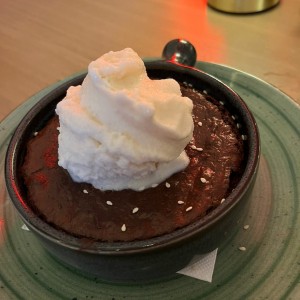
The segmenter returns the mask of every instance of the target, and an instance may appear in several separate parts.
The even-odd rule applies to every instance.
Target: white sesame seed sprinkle
[[[121,231],[124,232],[126,231],[126,225],[124,223],[121,228]]]
[[[244,227],[244,230],[248,230],[250,226],[251,225],[246,224],[248,225],[244,225],[243,229]]]
[[[170,188],[171,187],[170,183],[166,182],[166,184],[165,184],[167,188]]]
[[[225,198],[224,198],[223,199],[222,198],[220,202],[221,204],[225,202]]]
[[[208,181],[206,179],[202,177],[201,179],[200,177],[200,181],[203,183],[206,183]]]
[[[204,124],[202,122],[198,122],[198,124],[200,127]]]
[[[231,116],[234,121],[235,119],[237,118],[233,115]]]
[[[242,135],[242,140],[247,140],[247,135]]]
[[[203,90],[204,95],[205,94],[208,94],[206,90]]]
[[[152,184],[152,186],[150,187],[154,188],[158,186],[157,182],[156,184]]]
[[[106,204],[110,206],[114,205],[113,204],[111,201],[106,201]]]
[[[180,205],[184,204],[184,201],[179,200],[177,203]]]
[[[203,151],[203,148],[199,147],[194,146],[196,145],[191,145],[191,149],[195,150],[200,152]]]
[[[219,103],[223,106],[224,106],[224,102],[223,101],[219,101]]]
[[[35,136],[39,135],[38,134],[37,130],[36,133],[35,131],[33,135]]]
[[[191,211],[193,207],[192,206],[188,206],[190,207],[186,208],[186,212]]]
[[[246,247],[242,246],[238,248],[240,251],[246,251]]]
[[[83,191],[83,193],[88,194],[88,192],[85,188]]]
[[[137,213],[139,210],[138,206],[137,208],[136,206],[132,211],[133,214]]]
[[[241,128],[241,124],[239,123],[236,124],[237,128]]]

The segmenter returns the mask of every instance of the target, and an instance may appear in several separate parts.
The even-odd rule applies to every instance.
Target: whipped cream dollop
[[[173,174],[183,169],[188,165],[189,161],[184,149],[192,137],[193,129],[192,109],[193,105],[191,100],[186,97],[182,97],[179,84],[174,79],[151,80],[147,75],[143,61],[132,49],[127,48],[121,51],[108,53],[90,63],[87,74],[81,86],[70,87],[65,98],[57,105],[56,110],[60,123],[58,140],[59,144],[58,153],[59,160],[58,164],[67,170],[74,181],[90,183],[96,188],[103,190],[119,190],[126,189],[141,190],[152,186],[161,182]]]

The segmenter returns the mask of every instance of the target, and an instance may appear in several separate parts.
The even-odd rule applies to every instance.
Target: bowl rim
[[[260,154],[260,146],[258,126],[251,112],[246,104],[238,94],[218,79],[198,69],[178,64],[173,62],[159,61],[145,62],[147,70],[157,70],[161,69],[184,74],[200,79],[204,79],[213,82],[218,88],[222,89],[237,101],[243,111],[246,122],[248,124],[250,136],[248,137],[251,142],[249,146],[249,154],[244,171],[237,185],[227,198],[225,202],[220,205],[203,217],[188,225],[178,229],[173,232],[144,240],[124,242],[113,242],[93,241],[92,245],[84,246],[82,242],[83,238],[76,237],[55,228],[38,217],[26,203],[21,194],[17,181],[17,163],[20,137],[29,125],[33,117],[52,102],[59,97],[62,99],[62,95],[70,85],[80,84],[85,77],[86,73],[77,74],[66,80],[51,90],[36,103],[23,118],[17,127],[12,137],[7,150],[5,162],[5,177],[8,193],[13,204],[26,225],[33,231],[47,240],[64,247],[93,254],[112,255],[127,255],[160,250],[184,243],[194,237],[198,237],[203,234],[218,223],[222,219],[241,201],[244,195],[251,185],[257,172]]]

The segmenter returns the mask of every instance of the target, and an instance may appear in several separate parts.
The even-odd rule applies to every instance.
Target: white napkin
[[[21,228],[26,231],[30,231],[28,227],[24,224],[23,224]]]
[[[193,257],[193,258],[187,266],[179,271],[177,273],[191,277],[201,280],[209,282],[212,282],[212,278],[214,270],[215,263],[217,255],[217,250],[219,249],[216,249],[211,252],[203,255],[197,255]],[[26,231],[30,231],[28,227],[24,224],[23,224],[21,228]]]
[[[186,267],[179,271],[177,273],[181,274],[201,280],[209,282],[212,282],[212,280],[217,254],[218,249],[216,249],[211,252],[203,255],[198,255],[194,256],[194,257]]]

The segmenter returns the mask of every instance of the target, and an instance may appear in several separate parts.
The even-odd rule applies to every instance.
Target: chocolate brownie
[[[195,125],[193,139],[186,147],[186,151],[190,159],[190,163],[185,170],[177,173],[155,187],[146,189],[138,192],[133,190],[111,191],[101,191],[86,183],[77,183],[72,180],[67,171],[58,165],[58,134],[59,120],[57,116],[52,117],[41,131],[34,135],[27,144],[26,155],[21,170],[26,189],[28,203],[35,212],[48,223],[57,228],[78,237],[87,238],[103,241],[126,241],[141,240],[165,234],[187,225],[202,217],[219,205],[228,195],[236,185],[243,171],[243,141],[231,116],[218,101],[185,85],[181,85],[182,94],[191,98],[194,104],[193,117]]]

